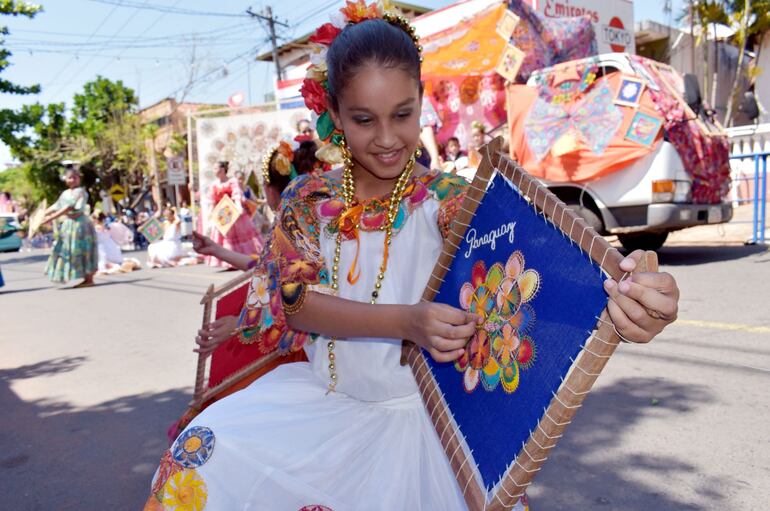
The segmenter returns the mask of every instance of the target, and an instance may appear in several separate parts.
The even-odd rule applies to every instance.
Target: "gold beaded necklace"
[[[409,160],[394,187],[389,200],[386,222],[380,228],[385,234],[383,258],[370,299],[370,304],[375,304],[378,298],[387,267],[389,249],[392,239],[392,228],[415,165],[415,158],[413,154]],[[342,151],[344,164],[342,180],[342,192],[345,208],[341,215],[355,205],[355,186],[352,172],[354,164],[352,156],[343,139],[340,145]],[[339,290],[339,268],[342,242],[343,238],[341,226],[338,226],[333,264],[332,268],[331,285],[335,295]],[[333,338],[327,343],[330,378],[327,394],[335,391],[338,380],[335,361],[336,357],[334,353],[337,338]],[[355,229],[360,228],[356,224]]]

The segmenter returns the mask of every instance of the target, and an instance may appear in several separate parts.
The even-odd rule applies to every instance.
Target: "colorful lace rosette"
[[[364,0],[357,0],[356,2],[346,1],[346,6],[330,16],[330,22],[321,25],[309,39],[312,49],[310,59],[311,63],[301,89],[306,105],[314,114],[316,131],[322,143],[315,156],[320,160],[332,164],[340,164],[343,160],[340,145],[344,135],[336,129],[330,115],[327,97],[329,89],[326,55],[331,44],[347,25],[371,19],[382,19],[401,28],[412,38],[420,54],[422,50],[415,30],[406,18],[396,12],[390,1],[382,0],[376,3],[366,4]]]

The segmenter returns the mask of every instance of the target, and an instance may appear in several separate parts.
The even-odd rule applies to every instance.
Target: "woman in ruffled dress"
[[[258,321],[246,327],[262,331],[262,348],[304,349],[309,361],[281,365],[242,390],[212,404],[192,420],[163,457],[145,509],[232,510],[466,510],[463,494],[424,406],[410,368],[400,364],[402,339],[408,339],[426,350],[436,361],[449,362],[459,358],[480,317],[443,304],[419,302],[466,186],[463,179],[415,165],[422,91],[419,50],[401,18],[382,19],[379,8],[358,3],[342,9],[343,16],[319,29],[311,41],[328,47],[323,68],[315,64],[302,90],[307,104],[319,114],[318,136],[338,142],[344,164],[339,170],[296,178],[283,194],[281,207],[266,255],[260,263],[264,277],[253,279],[247,304],[258,312]],[[671,320],[646,317],[623,334],[646,342]],[[649,288],[666,308],[676,308],[677,298]],[[667,275],[653,275],[650,279],[675,286]],[[620,300],[620,308],[636,308],[641,305]],[[624,270],[633,271],[634,261],[623,261]]]
[[[81,184],[81,173],[74,167],[68,167],[63,178],[68,187],[48,210],[42,224],[48,223],[63,217],[56,230],[54,243],[45,271],[50,280],[55,283],[63,283],[80,278],[84,280],[74,288],[94,286],[93,278],[98,268],[98,256],[95,230],[88,213],[88,194]]]
[[[247,213],[243,211],[243,190],[236,176],[228,179],[228,162],[223,161],[217,163],[216,172],[217,181],[210,186],[208,193],[211,206],[216,207],[225,196],[229,196],[240,211],[238,219],[224,236],[215,226],[210,227],[208,236],[217,244],[235,252],[247,255],[262,252],[263,242]],[[232,268],[232,266],[216,257],[208,256],[205,261],[211,266]]]

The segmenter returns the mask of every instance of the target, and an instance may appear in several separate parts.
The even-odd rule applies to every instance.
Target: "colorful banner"
[[[199,176],[199,186],[204,232],[208,230],[208,218],[214,205],[209,203],[209,188],[215,179],[215,166],[218,161],[229,161],[230,175],[240,170],[247,176],[253,171],[260,171],[264,151],[272,145],[283,139],[292,139],[296,134],[296,125],[299,120],[310,118],[308,111],[302,107],[298,109],[250,113],[198,119],[196,124]]]

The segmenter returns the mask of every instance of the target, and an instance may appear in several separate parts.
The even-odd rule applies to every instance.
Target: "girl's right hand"
[[[478,324],[484,320],[479,316],[444,304],[425,302],[410,306],[410,312],[407,318],[407,339],[428,351],[434,360],[438,362],[450,362],[459,358],[463,353],[468,340],[474,333]]]
[[[196,253],[208,256],[214,256],[219,246],[211,239],[204,235],[198,233],[194,231],[192,234],[193,249]]]

